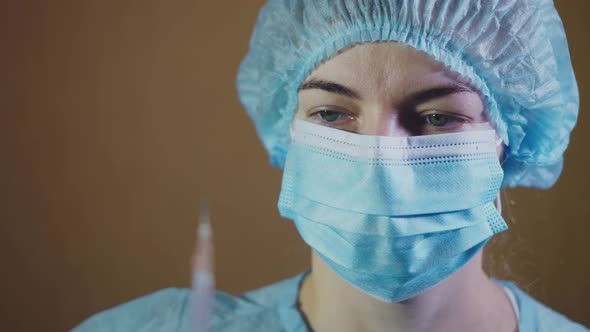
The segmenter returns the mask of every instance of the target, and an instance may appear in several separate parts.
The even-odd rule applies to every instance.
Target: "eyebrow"
[[[435,87],[413,93],[409,98],[414,104],[421,104],[431,100],[458,93],[467,92],[475,93],[475,91],[469,87],[458,82],[454,82],[447,86]],[[319,89],[327,92],[341,95],[356,99],[361,99],[360,94],[354,90],[343,85],[330,81],[318,79],[312,79],[305,82],[299,87],[299,91],[304,90]]]
[[[467,92],[475,93],[474,90],[467,86],[457,82],[454,82],[450,84],[452,85],[439,87],[431,88],[414,93],[408,98],[416,105],[424,103],[431,100],[436,99],[450,95],[458,93]]]
[[[305,82],[299,87],[299,91],[304,90],[319,89],[327,92],[341,95],[356,99],[361,99],[360,94],[352,89],[337,83],[324,80],[314,79]]]

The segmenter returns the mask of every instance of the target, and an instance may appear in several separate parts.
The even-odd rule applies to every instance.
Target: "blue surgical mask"
[[[395,302],[410,298],[443,281],[469,261],[493,235],[508,228],[493,203],[500,190],[503,174],[496,152],[496,136],[492,129],[446,134],[409,137],[391,137],[360,135],[302,121],[296,119],[292,132],[292,140],[287,155],[279,203],[279,209],[282,216],[293,220],[302,237],[339,276],[357,288],[383,301]]]

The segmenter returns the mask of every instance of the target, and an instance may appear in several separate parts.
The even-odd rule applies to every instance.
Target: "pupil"
[[[324,121],[331,122],[338,120],[339,114],[338,112],[327,110],[325,110],[320,112],[321,117]]]
[[[436,126],[443,126],[448,122],[448,118],[446,116],[439,114],[431,114],[429,118],[430,120],[430,124]]]

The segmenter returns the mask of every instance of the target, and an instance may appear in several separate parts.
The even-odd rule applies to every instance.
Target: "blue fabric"
[[[213,318],[211,324],[211,332],[243,332],[247,331],[266,332],[303,332],[308,330],[297,309],[297,300],[300,284],[306,273],[291,278],[260,289],[249,292],[239,297],[232,296],[222,292],[216,292]],[[189,302],[190,296],[190,289],[175,289],[171,288],[159,291],[118,306],[106,311],[95,315],[76,327],[72,332],[95,332],[99,331],[120,332],[189,332],[190,314]]]
[[[263,332],[302,332],[308,330],[296,307],[299,286],[304,274],[292,278],[236,297],[221,292],[217,292],[212,328],[212,332],[246,332],[250,331]],[[190,293],[189,289],[165,289],[116,307],[91,317],[73,330],[75,332],[188,332],[189,310],[187,306]],[[529,296],[512,283],[500,281],[502,285],[513,291],[520,310],[519,332],[579,332],[590,331],[579,324],[572,322],[562,315],[546,307]]]
[[[519,288],[513,283],[505,281],[499,281],[500,284],[512,291],[515,296],[520,313],[519,328],[519,332],[526,332],[530,331],[541,332],[549,332],[553,331],[568,332],[582,332],[590,330],[582,325],[571,321],[566,317],[554,311],[531,297]]]
[[[289,142],[289,130],[298,102],[298,88],[307,76],[320,64],[341,50],[359,43],[379,41],[397,41],[425,52],[471,82],[484,96],[490,117],[507,146],[504,186],[527,186],[546,188],[552,186],[561,173],[564,152],[569,143],[569,136],[577,120],[579,97],[562,22],[551,0],[270,0],[261,10],[250,43],[250,48],[240,67],[237,82],[240,99],[256,126],[259,135],[275,166],[283,168]]]
[[[471,259],[494,234],[506,230],[507,226],[493,204],[499,192],[503,174],[497,155],[495,132],[490,130],[410,137],[385,137],[356,134],[296,119],[292,133],[292,139],[287,156],[279,202],[279,209],[282,216],[293,220],[304,241],[342,278],[362,291],[385,302],[397,302],[413,297],[447,278]]]

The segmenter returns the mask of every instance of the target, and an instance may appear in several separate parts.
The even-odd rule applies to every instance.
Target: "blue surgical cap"
[[[551,0],[282,0],[271,0],[261,9],[250,43],[250,48],[239,69],[238,78],[238,90],[241,101],[255,124],[259,135],[275,166],[283,167],[289,140],[289,129],[297,108],[299,86],[316,67],[343,49],[363,42],[397,41],[428,54],[468,80],[484,96],[490,118],[507,147],[504,169],[505,173],[504,186],[522,186],[548,188],[555,183],[562,170],[564,152],[569,142],[569,136],[576,122],[579,105],[579,97],[562,22]]]

